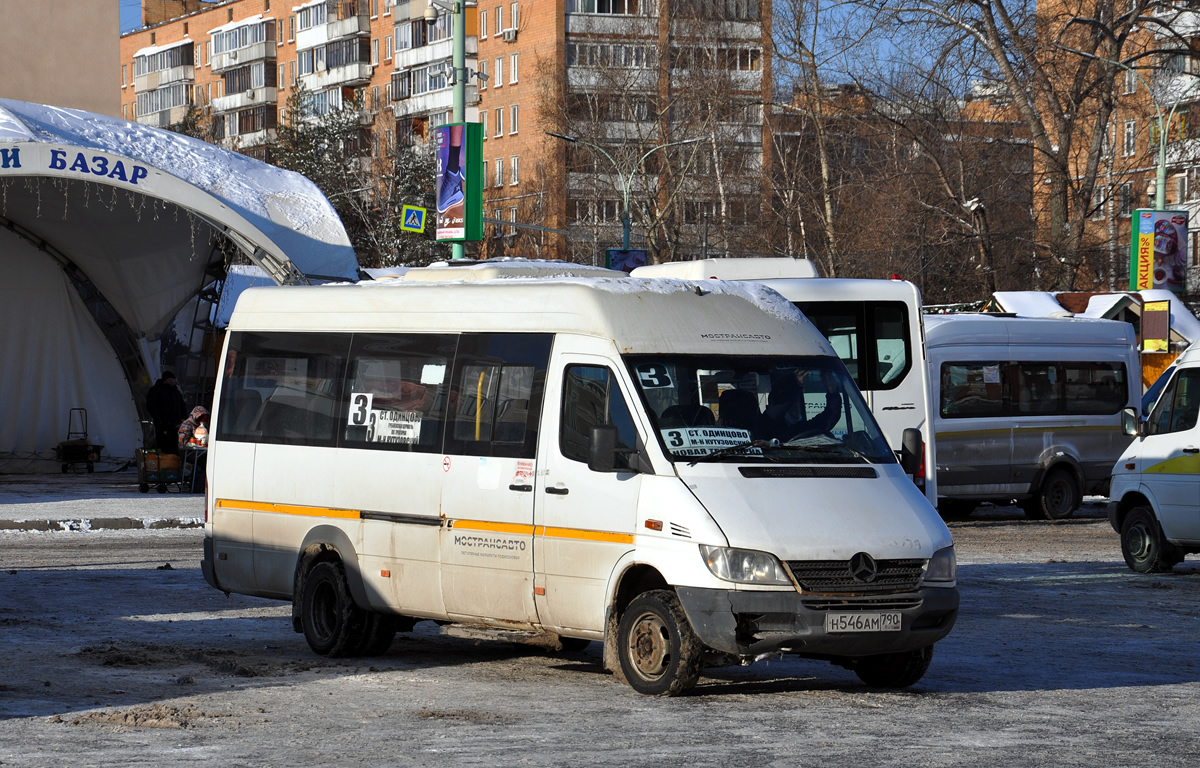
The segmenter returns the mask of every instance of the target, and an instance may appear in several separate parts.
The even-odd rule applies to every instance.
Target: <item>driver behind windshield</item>
[[[840,420],[842,408],[841,400],[836,391],[837,380],[833,373],[826,369],[819,371],[825,394],[825,407],[821,412],[809,418],[805,409],[804,382],[814,371],[807,369],[792,369],[778,373],[773,379],[764,416],[764,439],[778,439],[782,444],[797,438],[829,432]]]

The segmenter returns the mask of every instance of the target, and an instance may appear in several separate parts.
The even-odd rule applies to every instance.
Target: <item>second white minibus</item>
[[[421,619],[510,639],[516,634],[567,647],[602,640],[604,666],[642,694],[678,694],[694,685],[705,665],[748,663],[773,653],[795,654],[842,664],[872,686],[909,687],[926,673],[935,643],[952,629],[958,610],[954,548],[948,529],[905,474],[842,364],[825,340],[792,306],[771,291],[741,284],[619,278],[470,279],[507,273],[485,264],[418,270],[384,284],[248,289],[238,301],[227,335],[210,436],[204,576],[217,589],[292,601],[293,624],[316,653],[333,656],[377,654]],[[719,416],[703,403],[713,391],[721,404]]]

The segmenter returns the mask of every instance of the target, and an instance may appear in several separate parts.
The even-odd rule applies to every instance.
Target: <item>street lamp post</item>
[[[613,164],[623,191],[623,211],[622,215],[623,233],[622,250],[628,251],[630,246],[630,188],[632,183],[633,175],[649,155],[655,151],[669,147],[708,141],[712,138],[708,136],[661,144],[654,147],[644,153],[632,167],[628,173],[624,173],[619,165],[609,152],[599,145],[582,139],[546,130],[546,134],[565,141],[584,145],[599,152]]]
[[[466,86],[469,75],[466,65],[466,27],[465,22],[466,0],[454,0],[450,3],[443,0],[428,0],[428,4],[423,16],[425,23],[430,26],[436,23],[438,15],[438,8],[448,11],[452,17],[452,66],[451,83],[453,88],[452,95],[452,122],[459,123],[465,122]],[[460,259],[464,257],[464,244],[460,242],[453,242],[451,259]]]

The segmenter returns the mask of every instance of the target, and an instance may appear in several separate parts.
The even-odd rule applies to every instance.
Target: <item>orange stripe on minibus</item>
[[[613,543],[632,544],[634,540],[633,535],[601,531],[552,527],[538,527],[538,535],[543,535],[550,538],[572,539]]]
[[[472,530],[530,535],[534,534],[534,527],[530,525],[484,521],[472,520],[453,520],[450,527],[455,529]]]
[[[362,513],[357,510],[337,509],[320,507],[316,507],[235,500],[218,499],[215,503],[215,508],[234,508],[246,510],[305,516],[330,517],[346,519],[359,519]]]

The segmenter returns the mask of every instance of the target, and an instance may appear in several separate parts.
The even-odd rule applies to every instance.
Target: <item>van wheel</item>
[[[618,629],[617,643],[620,665],[626,680],[634,690],[641,694],[675,696],[690,690],[699,679],[704,648],[690,625],[675,593],[668,590],[654,590],[642,594],[631,602],[621,619]]]
[[[950,499],[939,499],[937,506],[937,510],[940,516],[945,520],[962,520],[970,517],[978,505],[977,502],[973,501]]]
[[[313,651],[321,656],[340,657],[354,655],[362,646],[367,616],[354,602],[346,580],[344,566],[340,561],[324,561],[313,566],[304,581],[301,608],[301,620],[306,640]]]
[[[933,645],[910,651],[865,657],[859,660],[853,670],[863,683],[873,688],[906,688],[918,682],[925,674],[933,658]]]
[[[1151,508],[1144,506],[1131,509],[1121,528],[1121,549],[1126,564],[1134,571],[1140,573],[1161,573],[1170,572],[1175,564],[1184,559],[1180,550],[1167,542]]]
[[[366,616],[364,629],[362,633],[359,648],[351,655],[371,657],[385,654],[391,646],[398,629],[398,617],[374,612],[365,612]]]
[[[1055,469],[1048,473],[1035,500],[1036,508],[1045,519],[1055,520],[1071,517],[1083,499],[1076,479],[1069,471],[1062,469]]]

